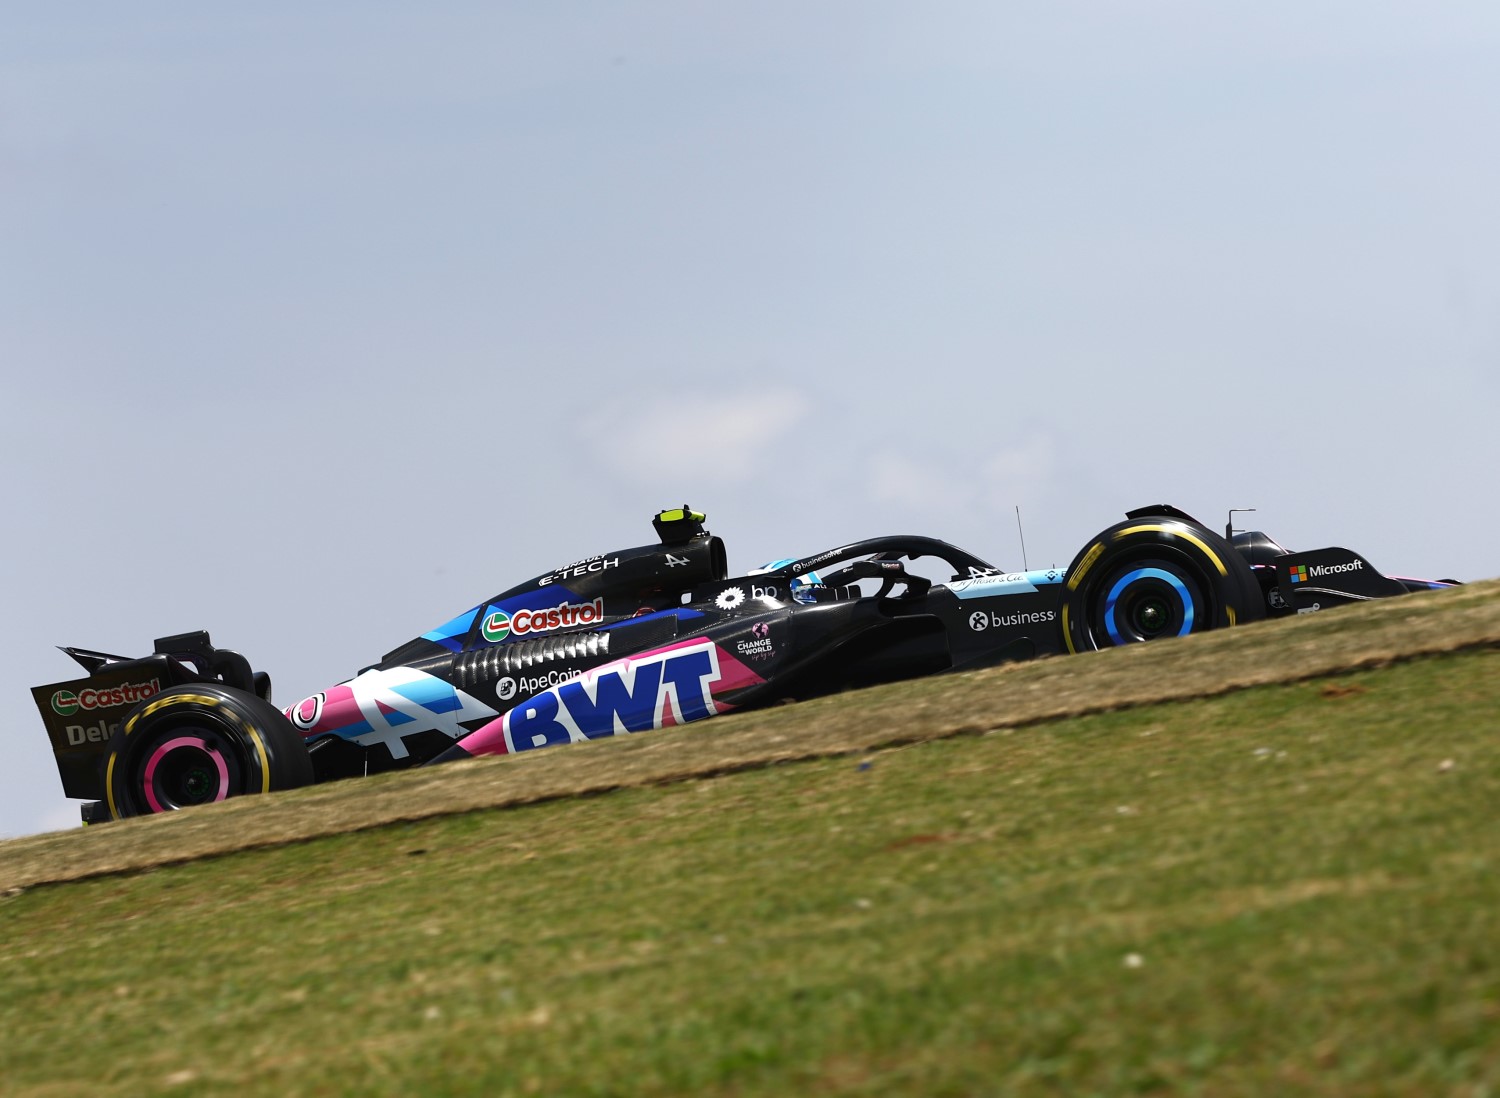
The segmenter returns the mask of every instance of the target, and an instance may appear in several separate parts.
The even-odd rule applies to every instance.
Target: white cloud
[[[771,392],[730,392],[715,396],[644,398],[636,405],[612,405],[589,416],[596,451],[606,467],[635,478],[678,479],[686,472],[696,477],[710,472],[719,480],[745,480],[763,470],[776,442],[805,418],[805,409],[794,404],[785,391]]]

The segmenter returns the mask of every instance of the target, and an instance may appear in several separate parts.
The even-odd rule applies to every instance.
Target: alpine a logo
[[[100,689],[86,688],[76,693],[69,690],[58,690],[50,698],[52,709],[61,716],[71,716],[80,711],[89,711],[136,703],[159,693],[161,689],[159,679],[154,679],[144,683],[127,683],[114,687]]]
[[[493,644],[512,636],[518,637],[536,633],[591,625],[602,621],[604,614],[602,596],[589,603],[579,604],[565,603],[552,608],[535,610],[523,609],[508,613],[502,610],[493,610],[483,621],[481,631],[483,638]]]

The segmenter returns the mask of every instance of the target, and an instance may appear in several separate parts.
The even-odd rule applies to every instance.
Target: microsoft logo
[[[1290,573],[1291,583],[1296,584],[1306,582],[1308,578],[1308,569],[1307,565],[1296,565],[1290,567]]]

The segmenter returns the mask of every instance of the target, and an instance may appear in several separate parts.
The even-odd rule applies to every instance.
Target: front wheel
[[[105,786],[110,817],[116,819],[220,801],[232,796],[298,787],[313,782],[313,766],[301,737],[281,712],[263,699],[236,689],[207,683],[182,686],[166,690],[133,709],[112,736],[106,758]]]
[[[1125,521],[1099,534],[1075,559],[1068,571],[1062,618],[1065,643],[1070,653],[1151,641],[1244,623],[1265,616],[1259,588],[1248,566],[1227,541],[1205,528],[1168,516],[1145,515]]]

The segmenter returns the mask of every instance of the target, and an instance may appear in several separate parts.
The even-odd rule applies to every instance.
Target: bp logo
[[[492,643],[501,641],[510,633],[511,627],[510,615],[503,611],[497,610],[486,617],[482,625],[482,634],[484,639]]]
[[[64,690],[59,690],[51,697],[51,705],[55,712],[63,716],[73,716],[79,708],[79,701],[77,695],[70,691]]]

